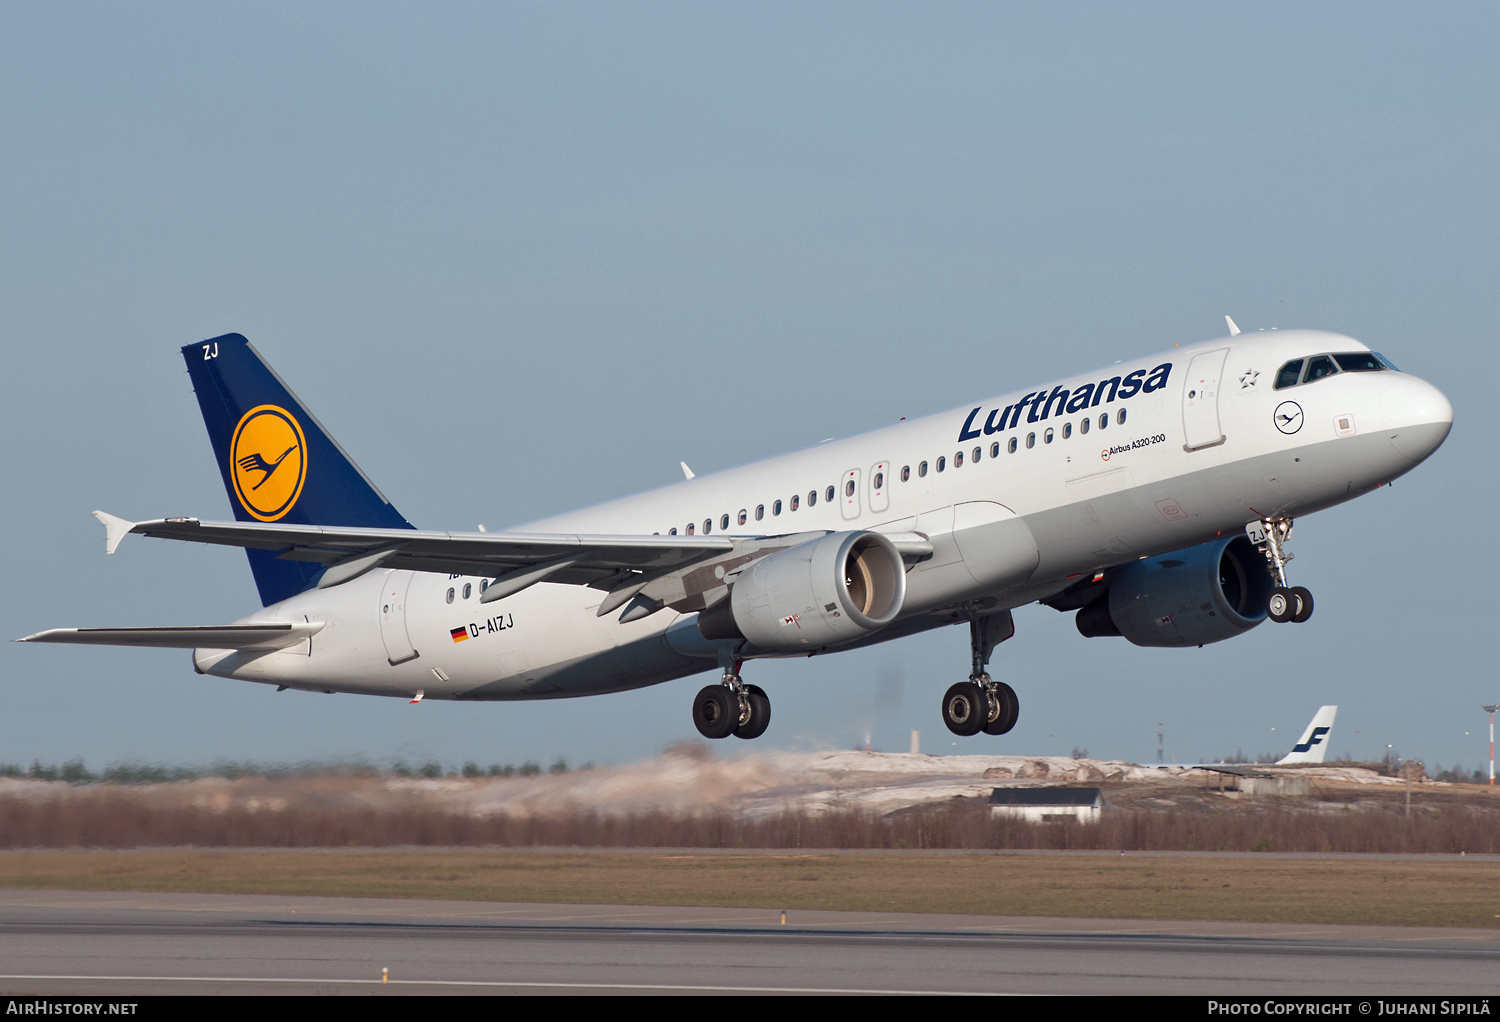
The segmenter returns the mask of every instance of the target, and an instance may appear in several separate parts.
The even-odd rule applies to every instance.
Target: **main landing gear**
[[[720,684],[706,686],[696,695],[693,706],[693,718],[696,727],[705,738],[722,739],[732,734],[743,739],[753,739],[763,735],[769,726],[771,709],[769,698],[760,687],[743,683],[739,673],[743,663],[726,650],[720,654],[720,663],[723,673]]]
[[[1009,685],[992,679],[985,669],[995,646],[1014,634],[1014,625],[1009,611],[970,619],[972,670],[969,680],[951,686],[943,698],[942,713],[945,725],[956,735],[969,736],[982,732],[992,735],[1002,735],[1013,729],[1019,717],[1019,703],[1017,695]]]
[[[1275,584],[1267,599],[1267,614],[1272,621],[1302,623],[1311,617],[1314,605],[1312,594],[1304,587],[1288,587],[1285,566],[1294,556],[1284,551],[1284,544],[1289,541],[1293,526],[1292,519],[1262,519],[1246,529],[1250,538],[1266,557],[1268,570]]]

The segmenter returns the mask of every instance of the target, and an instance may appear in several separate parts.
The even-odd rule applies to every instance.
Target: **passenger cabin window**
[[[1044,443],[1049,444],[1053,442],[1054,436],[1054,430],[1049,427],[1044,432]]]
[[[690,522],[686,527],[685,534],[690,536],[695,534],[695,526]]]
[[[772,509],[772,516],[779,516],[782,509],[782,503],[779,499],[773,502]]]
[[[464,586],[462,595],[464,600],[470,599],[472,595],[472,583],[466,583]]]
[[[910,466],[903,466],[901,471],[900,476],[902,482],[908,482],[910,478]]]
[[[1088,417],[1080,421],[1080,434],[1086,434],[1090,431],[1091,425],[1091,421]]]
[[[673,527],[668,530],[668,536],[674,536],[678,535],[678,531],[676,527]]]
[[[794,495],[790,500],[790,511],[795,512],[799,509],[800,503],[800,499],[799,495]]]
[[[1028,433],[1026,440],[1026,446],[1028,450],[1034,448],[1036,440],[1036,434],[1034,433]]]
[[[1117,424],[1123,425],[1126,421],[1127,409],[1123,408],[1118,409],[1116,420]]]
[[[928,469],[928,464],[925,460],[919,463],[918,472],[918,477],[925,477]]]
[[[855,494],[855,482],[851,479],[845,483],[845,495],[851,497]]]
[[[729,521],[729,514],[725,514],[721,516],[720,525],[721,531],[726,531],[730,528]]]
[[[1278,372],[1274,387],[1279,390],[1294,386],[1298,383],[1304,363],[1304,359],[1296,359],[1286,363]]]
[[[807,503],[809,507],[815,506],[818,498],[817,491],[814,490],[809,492],[807,499]]]
[[[874,489],[878,491],[884,488],[884,477],[882,472],[877,472],[874,477],[873,483],[874,485]]]
[[[1000,446],[999,442],[992,442],[990,450],[990,457],[994,458],[998,457],[1000,450]]]
[[[447,589],[446,598],[446,602],[451,605],[455,599],[455,589],[451,587]]]
[[[1010,437],[1008,444],[1008,453],[1015,454],[1018,448],[1018,441],[1016,437]]]
[[[977,463],[981,460],[982,454],[982,447],[975,447],[972,452],[972,461]]]
[[[743,526],[747,523],[748,514],[747,509],[741,509],[738,514],[737,519],[738,525]]]
[[[1109,421],[1108,412],[1100,414],[1098,422],[1098,426],[1101,430],[1107,428]]]
[[[964,460],[964,454],[961,450],[955,453],[953,464],[955,468],[962,467]]]
[[[1302,382],[1307,383],[1336,374],[1338,370],[1331,357],[1321,354],[1310,359]]]
[[[764,516],[765,506],[762,504],[757,506],[754,517],[758,521],[763,520]]]
[[[712,528],[712,519],[705,519],[703,523],[703,533],[706,535],[711,534]]]
[[[825,495],[825,499],[829,502],[834,502],[836,495],[836,488],[831,485],[826,488]]]
[[[946,465],[946,461],[945,457],[938,457],[936,464],[936,471],[941,474],[945,469]]]
[[[1071,437],[1072,431],[1072,424],[1070,422],[1063,425],[1062,430],[1062,436],[1065,440]]]

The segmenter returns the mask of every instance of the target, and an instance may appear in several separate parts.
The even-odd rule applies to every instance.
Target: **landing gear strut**
[[[720,665],[723,672],[720,684],[706,686],[696,695],[693,706],[693,718],[696,727],[705,738],[720,739],[732,734],[743,739],[753,739],[763,735],[769,725],[771,709],[768,695],[758,686],[745,684],[739,674],[743,662],[735,657],[733,651],[727,647],[720,650]]]
[[[1247,533],[1252,542],[1261,550],[1267,561],[1267,568],[1275,584],[1267,600],[1267,614],[1272,621],[1302,623],[1311,617],[1314,605],[1312,594],[1304,587],[1288,587],[1285,566],[1294,556],[1284,551],[1284,544],[1289,541],[1293,526],[1292,519],[1273,519],[1263,518],[1247,527]]]
[[[995,681],[985,670],[995,646],[1014,635],[1014,626],[1009,610],[997,613],[971,618],[970,626],[972,671],[969,680],[951,686],[943,698],[942,712],[945,725],[956,735],[969,736],[982,732],[993,735],[1005,734],[1015,726],[1019,715],[1018,696],[1008,684]]]

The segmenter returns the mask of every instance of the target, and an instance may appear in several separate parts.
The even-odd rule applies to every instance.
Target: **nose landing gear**
[[[695,697],[693,708],[694,725],[705,738],[720,739],[732,734],[743,739],[753,739],[763,735],[769,726],[771,710],[768,695],[758,686],[745,684],[739,674],[743,663],[727,651],[720,656],[723,673],[720,684],[705,686]]]
[[[1247,526],[1247,536],[1261,550],[1267,561],[1267,567],[1275,584],[1267,600],[1267,614],[1272,621],[1302,623],[1311,617],[1314,604],[1312,594],[1304,586],[1288,587],[1285,566],[1294,556],[1284,551],[1284,544],[1289,541],[1293,526],[1292,519],[1272,519],[1264,518]]]
[[[1019,715],[1018,696],[1008,684],[995,681],[985,670],[995,646],[1014,635],[1014,624],[1009,610],[970,619],[972,672],[969,680],[955,684],[945,694],[942,705],[942,714],[945,725],[956,735],[969,736],[982,732],[992,735],[1006,734],[1015,726]]]

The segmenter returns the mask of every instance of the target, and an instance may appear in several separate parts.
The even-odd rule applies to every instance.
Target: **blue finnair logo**
[[[1331,728],[1324,726],[1315,727],[1309,738],[1305,742],[1295,745],[1292,751],[1295,753],[1306,753],[1314,747],[1321,744],[1323,739]]]
[[[1140,393],[1150,393],[1166,387],[1172,366],[1170,362],[1149,370],[1139,369],[1123,377],[1118,376],[1096,383],[1086,383],[1073,390],[1058,385],[1051,392],[1041,391],[1028,394],[1015,404],[990,410],[983,420],[982,429],[975,426],[984,407],[975,407],[965,421],[958,437],[960,443],[985,435],[997,433],[1018,427],[1023,409],[1028,409],[1025,421],[1030,424],[1045,420],[1055,411],[1059,415],[1072,414],[1118,400],[1126,400]]]

